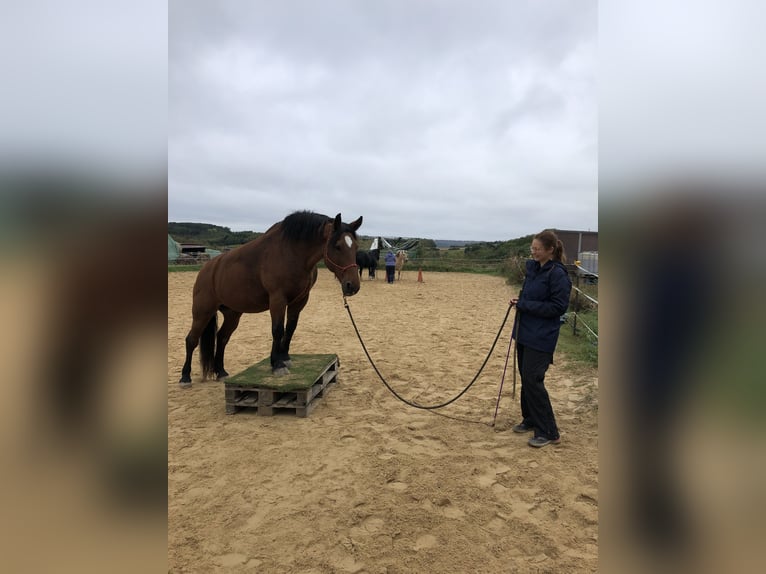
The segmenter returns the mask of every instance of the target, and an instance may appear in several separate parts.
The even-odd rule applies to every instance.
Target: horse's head
[[[326,223],[324,235],[327,242],[325,248],[324,259],[327,266],[335,275],[341,284],[343,295],[350,296],[356,294],[360,288],[360,282],[356,257],[358,247],[357,242],[356,231],[361,225],[363,220],[361,216],[350,224],[341,222],[341,215],[339,212],[333,221]]]

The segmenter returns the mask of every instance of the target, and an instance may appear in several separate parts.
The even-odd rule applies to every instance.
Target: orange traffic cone
[[[420,283],[422,283],[424,282],[422,273],[422,269],[419,268],[418,273],[417,281]]]

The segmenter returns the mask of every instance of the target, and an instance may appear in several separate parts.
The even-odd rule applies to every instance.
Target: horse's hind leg
[[[217,335],[216,349],[214,363],[214,370],[218,380],[225,378],[229,375],[224,368],[224,352],[231,335],[237,328],[242,314],[225,307],[221,307],[221,311],[224,317],[224,321]]]
[[[186,353],[186,358],[182,370],[182,374],[179,383],[182,388],[190,387],[192,383],[191,376],[191,364],[193,353],[198,344],[203,333],[210,322],[215,316],[214,313],[211,315],[196,315],[193,319],[191,328],[185,339]]]

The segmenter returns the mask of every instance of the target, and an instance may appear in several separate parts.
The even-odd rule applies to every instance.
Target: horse
[[[368,279],[374,279],[379,257],[379,249],[369,251],[357,251],[356,258],[356,262],[359,268],[359,275],[361,279],[364,268],[368,270]]]
[[[357,236],[356,231],[362,224],[362,216],[350,224],[342,222],[340,213],[334,218],[307,211],[299,211],[289,215],[282,221],[274,224],[260,237],[212,259],[200,269],[193,289],[192,326],[186,338],[186,358],[179,383],[184,388],[191,386],[191,360],[194,349],[199,345],[203,380],[213,373],[219,381],[229,375],[223,366],[225,348],[243,313],[271,312],[272,345],[270,359],[273,375],[278,376],[288,374],[290,365],[289,347],[300,313],[307,303],[310,291],[317,279],[317,263],[322,260],[339,281],[344,296],[352,296],[360,290],[360,281],[356,271]],[[220,309],[224,318],[221,330],[217,330],[217,313]]]
[[[407,252],[403,250],[399,250],[396,254],[396,258],[395,269],[397,273],[397,280],[401,280],[401,275],[404,263],[408,261],[408,256]]]

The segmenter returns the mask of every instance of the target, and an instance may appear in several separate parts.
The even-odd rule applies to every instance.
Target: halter
[[[325,245],[324,254],[324,259],[329,269],[331,264],[337,271],[337,273],[341,273],[347,270],[358,266],[355,262],[346,266],[342,266],[338,264],[331,260],[329,256],[328,251],[329,240]]]

